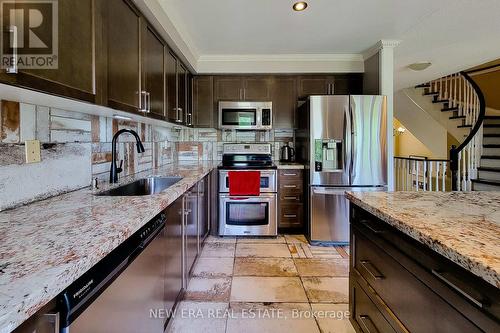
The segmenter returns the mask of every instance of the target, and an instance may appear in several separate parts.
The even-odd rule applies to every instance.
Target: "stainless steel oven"
[[[219,129],[232,129],[255,130],[268,130],[272,129],[272,102],[263,102],[221,101],[219,104]]]
[[[261,193],[261,196],[231,196],[228,194],[220,194],[219,199],[219,209],[220,215],[219,234],[225,236],[239,236],[243,235],[260,236],[277,236],[277,193]]]

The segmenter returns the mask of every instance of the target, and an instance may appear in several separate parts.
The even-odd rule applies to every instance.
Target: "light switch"
[[[27,140],[29,141],[25,141],[25,147],[26,163],[37,163],[41,161],[40,141],[38,140]]]

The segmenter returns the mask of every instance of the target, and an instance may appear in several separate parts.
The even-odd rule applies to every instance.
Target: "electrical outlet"
[[[25,141],[25,147],[26,163],[37,163],[41,161],[41,157],[40,142],[39,140],[27,140],[29,141]]]

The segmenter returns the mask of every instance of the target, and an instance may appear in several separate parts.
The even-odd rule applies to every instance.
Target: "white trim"
[[[360,73],[364,72],[364,61],[362,55],[358,54],[272,54],[268,55],[206,55],[200,56],[197,65],[197,72],[205,74],[214,73],[324,73],[329,72],[344,73],[355,72]]]
[[[366,50],[362,53],[364,60],[366,60],[370,58],[376,54],[381,50],[385,48],[394,48],[398,46],[401,42],[400,40],[387,40],[383,39],[383,40],[378,41],[375,45]]]

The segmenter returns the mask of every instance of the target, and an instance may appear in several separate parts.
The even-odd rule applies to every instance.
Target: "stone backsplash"
[[[98,178],[101,182],[108,180],[111,161],[111,143],[114,132],[124,128],[132,129],[139,134],[146,151],[140,154],[136,152],[135,139],[131,135],[123,134],[117,142],[118,164],[123,160],[123,171],[119,176],[125,176],[159,167],[177,161],[221,160],[223,143],[236,142],[269,142],[272,146],[274,159],[279,159],[279,151],[281,146],[288,142],[294,142],[293,129],[279,129],[268,131],[224,131],[202,128],[195,129],[183,127],[160,121],[145,123],[123,120],[42,106],[2,100],[0,112],[0,210],[89,186],[94,178]],[[42,146],[40,163],[25,164],[24,141],[38,139]]]

